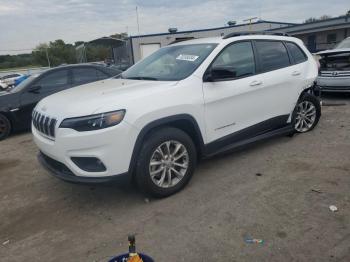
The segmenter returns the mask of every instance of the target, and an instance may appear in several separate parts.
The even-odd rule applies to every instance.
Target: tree
[[[110,35],[110,37],[118,39],[124,39],[128,38],[128,34],[125,32],[121,33],[117,33],[112,35]]]
[[[110,59],[111,57],[111,51],[109,47],[102,46],[98,45],[89,45],[86,47],[86,51],[87,61],[103,61],[106,59]]]
[[[34,59],[35,62],[40,65],[44,66],[48,66],[47,51],[48,53],[49,45],[45,43],[41,43],[32,51],[32,55]]]
[[[304,23],[308,23],[320,21],[329,19],[330,18],[332,17],[328,15],[323,15],[318,18],[311,17],[305,20]]]
[[[75,49],[72,44],[66,44],[63,40],[59,39],[48,44],[44,43],[45,44],[39,44],[32,53],[32,54],[35,59],[35,61],[41,65],[48,65],[48,58],[51,66],[57,66],[63,64],[69,64],[76,63]]]
[[[77,47],[81,45],[82,44],[84,44],[84,41],[76,41],[74,44],[75,47]]]

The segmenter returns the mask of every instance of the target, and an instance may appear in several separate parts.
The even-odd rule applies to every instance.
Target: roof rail
[[[252,35],[267,35],[284,36],[291,36],[288,34],[283,32],[279,32],[263,31],[244,31],[240,32],[236,32],[228,34],[222,37],[223,39],[227,39],[233,37],[241,36]]]

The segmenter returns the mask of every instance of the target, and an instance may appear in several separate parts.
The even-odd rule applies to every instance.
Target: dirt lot
[[[332,96],[325,99],[329,105],[323,107],[323,115],[317,128],[310,133],[289,137],[276,138],[237,152],[204,161],[200,164],[190,184],[181,192],[167,199],[146,201],[143,195],[134,191],[132,187],[110,186],[82,186],[65,183],[50,176],[41,168],[36,160],[37,150],[29,133],[16,135],[0,143],[0,261],[105,261],[111,256],[127,250],[127,234],[133,232],[137,233],[137,248],[154,257],[157,262],[202,261],[350,261],[350,97]],[[263,244],[247,244],[244,240],[249,237],[265,240]],[[337,205],[338,213],[329,211],[329,205]],[[345,103],[337,106],[333,103]]]

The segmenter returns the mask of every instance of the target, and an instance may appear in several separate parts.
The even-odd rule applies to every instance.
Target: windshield
[[[350,48],[350,38],[347,38],[345,39],[335,46],[334,49]]]
[[[190,44],[188,45],[180,45],[170,46],[162,48],[133,66],[126,71],[122,73],[121,77],[127,79],[148,80],[171,81],[176,81],[184,79],[194,72],[198,67],[218,44]]]

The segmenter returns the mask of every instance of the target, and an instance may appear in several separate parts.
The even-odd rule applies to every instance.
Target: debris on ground
[[[338,208],[334,205],[330,205],[329,208],[332,212],[337,212],[338,210]]]
[[[322,193],[322,191],[318,189],[311,189],[312,192],[321,193]]]
[[[262,176],[262,174],[260,173],[256,173],[256,176]]]
[[[4,246],[10,243],[10,240],[7,240],[3,242],[2,245],[4,245]]]
[[[264,240],[260,239],[246,238],[244,241],[249,244],[263,244],[264,242]]]
[[[145,198],[144,201],[145,203],[149,203],[151,201],[147,198]]]

